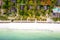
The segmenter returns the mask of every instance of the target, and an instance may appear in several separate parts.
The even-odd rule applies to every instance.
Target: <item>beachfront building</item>
[[[16,0],[11,0],[11,2],[16,3]]]
[[[52,14],[54,18],[60,18],[60,7],[56,7],[53,9],[53,13]]]
[[[60,0],[56,0],[56,3],[54,8],[53,9],[53,10],[52,14],[54,18],[60,18]]]
[[[60,21],[60,0],[56,0],[55,6],[52,10],[52,16],[51,16],[54,21]]]
[[[56,6],[60,6],[60,0],[57,0],[56,2]]]

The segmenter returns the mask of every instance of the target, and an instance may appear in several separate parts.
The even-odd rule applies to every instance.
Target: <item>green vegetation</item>
[[[0,20],[8,20],[8,18],[4,16],[0,16]]]
[[[58,21],[58,18],[53,18],[52,17],[53,21]]]
[[[21,17],[19,19],[22,18],[23,20],[26,20],[29,17],[29,18],[33,18],[33,17],[37,19],[41,19],[40,16],[46,17],[46,14],[50,14],[51,13],[52,9],[55,5],[56,2],[55,0],[51,0],[51,5],[48,5],[49,6],[48,9],[46,10],[44,8],[45,5],[43,5],[44,3],[42,2],[43,4],[42,5],[40,0],[36,0],[36,2],[35,2],[35,0],[16,0],[15,4],[14,2],[11,2],[11,0],[3,0],[4,4],[2,5],[2,9],[6,9],[4,10],[4,13],[7,13],[3,15],[6,15],[7,17],[11,17],[9,15],[12,15],[14,18],[17,13],[18,15],[17,17]],[[10,10],[12,7],[15,7],[17,11],[17,12],[15,11],[14,12],[11,12],[11,10]],[[40,6],[39,9],[37,9],[37,5]],[[14,8],[12,11],[15,10]],[[21,7],[21,5],[24,5]],[[2,17],[2,20],[4,17]],[[48,11],[47,13],[46,11]],[[5,19],[7,19],[6,17]],[[15,18],[18,19],[18,18]],[[45,1],[45,2],[47,2]],[[34,3],[36,3],[34,4]],[[42,6],[43,6],[43,7]],[[21,8],[20,7],[21,7]],[[35,16],[35,17],[34,17]],[[0,18],[1,19],[1,18]],[[53,18],[54,19],[54,18]],[[56,19],[55,19],[56,20]],[[60,20],[60,19],[59,19]]]
[[[60,21],[60,18],[51,18],[55,21]]]

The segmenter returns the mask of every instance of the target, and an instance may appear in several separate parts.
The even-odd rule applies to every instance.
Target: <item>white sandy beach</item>
[[[56,31],[60,32],[60,25],[58,24],[53,24],[41,23],[0,23],[0,29],[4,28],[9,29],[15,29],[28,30],[42,30],[40,31],[44,30],[42,31],[46,30],[45,31],[47,30]]]

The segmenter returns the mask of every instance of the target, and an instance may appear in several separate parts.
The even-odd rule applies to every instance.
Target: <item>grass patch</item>
[[[8,18],[4,16],[0,16],[0,20],[8,20]]]
[[[54,22],[55,21],[60,21],[60,18],[52,18]]]

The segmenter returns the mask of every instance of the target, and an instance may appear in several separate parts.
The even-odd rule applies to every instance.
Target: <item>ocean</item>
[[[60,32],[56,32],[46,31],[34,30],[17,30],[13,29],[15,30],[11,29],[0,29],[0,40],[60,40]]]

